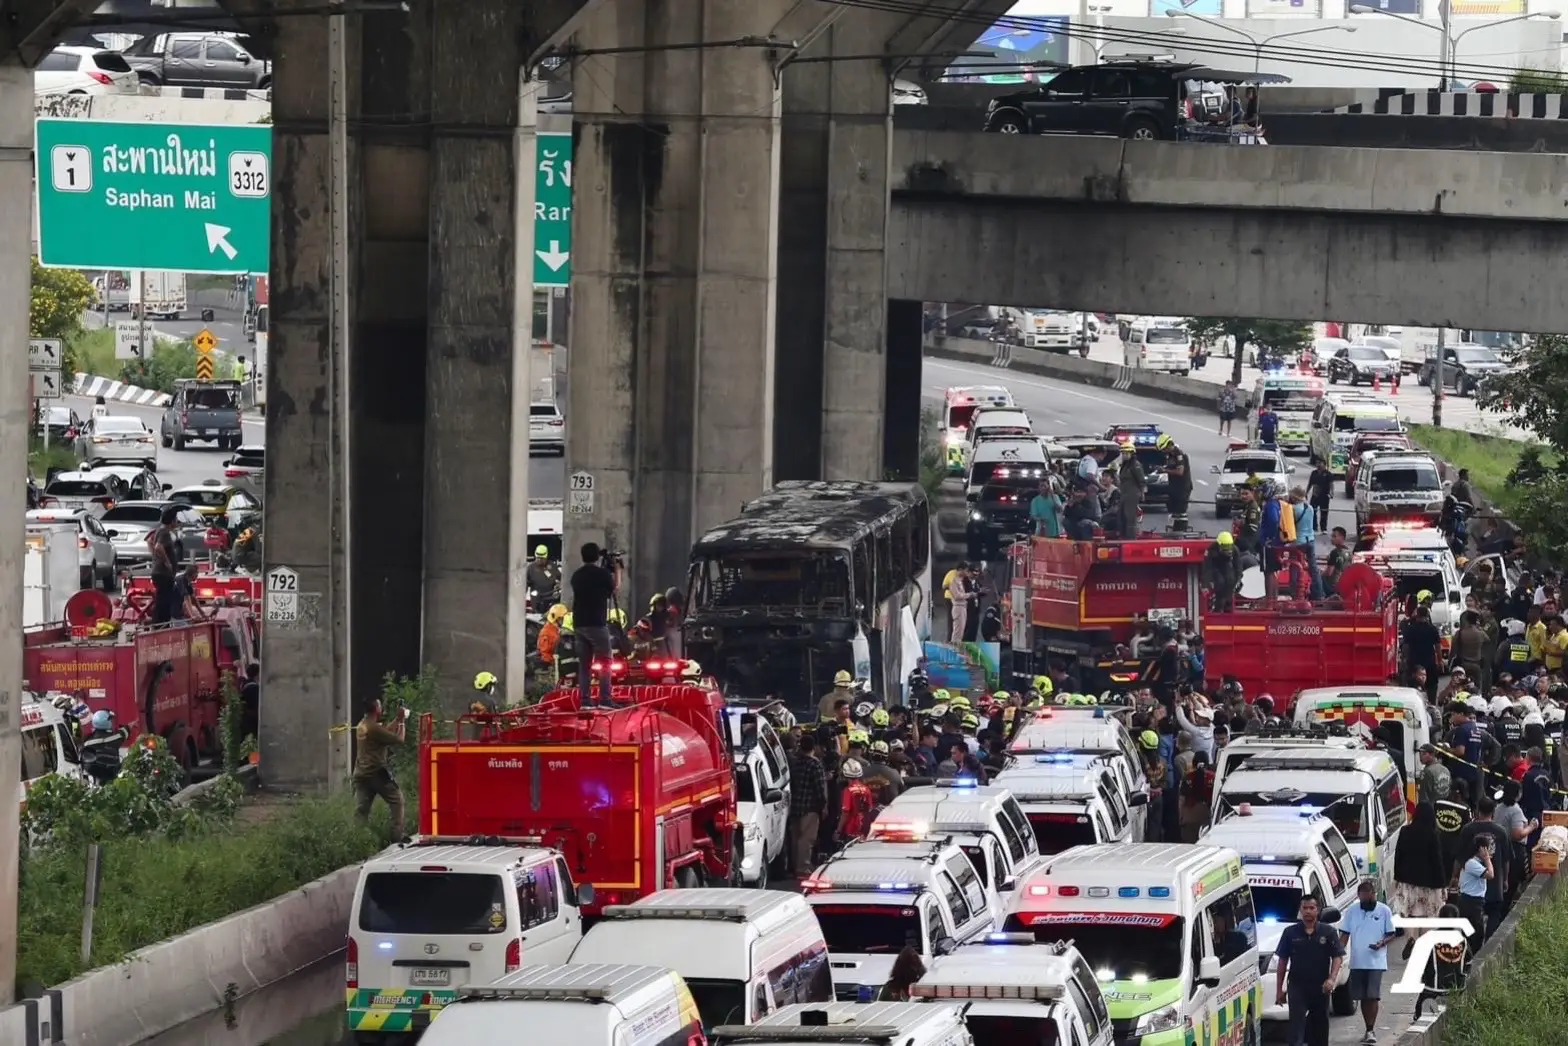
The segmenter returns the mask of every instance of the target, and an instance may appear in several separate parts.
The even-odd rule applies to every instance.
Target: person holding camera
[[[392,748],[404,743],[409,709],[403,706],[393,717],[393,724],[390,728],[383,723],[384,711],[382,701],[378,698],[373,700],[356,728],[357,753],[353,777],[356,805],[356,817],[362,822],[367,821],[375,798],[379,796],[388,804],[394,839],[401,840],[404,836],[404,798],[389,765]]]
[[[599,547],[596,543],[588,542],[581,547],[582,565],[571,576],[572,616],[581,665],[578,674],[581,702],[584,707],[593,707],[591,664],[596,656],[609,661],[613,650],[609,625],[610,606],[619,587],[623,566],[620,556]],[[604,707],[611,705],[611,674],[603,670],[599,680],[599,698]]]

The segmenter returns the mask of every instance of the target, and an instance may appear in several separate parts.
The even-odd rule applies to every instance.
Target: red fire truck
[[[1085,685],[1097,689],[1122,680],[1101,678],[1091,666],[1116,660],[1116,646],[1129,642],[1140,619],[1194,622],[1206,640],[1206,684],[1216,688],[1224,676],[1236,676],[1249,696],[1265,691],[1287,695],[1309,686],[1382,684],[1397,667],[1398,608],[1388,596],[1373,591],[1351,602],[1312,603],[1237,600],[1233,613],[1214,613],[1202,588],[1202,560],[1211,540],[1152,537],[1126,541],[1076,541],[1035,537],[1015,544],[1010,552],[1012,635],[1016,674],[1034,674],[1047,658],[1077,663]]]
[[[584,915],[597,916],[604,906],[628,903],[663,888],[732,883],[735,874],[734,837],[737,822],[730,754],[721,727],[722,695],[708,687],[682,684],[615,686],[611,709],[581,708],[575,691],[555,690],[532,709],[465,716],[458,723],[456,740],[436,740],[428,718],[420,726],[420,833],[427,836],[496,838],[555,848],[567,858],[578,881],[594,884],[595,896]]]
[[[112,621],[109,601],[102,593],[84,590],[67,603],[65,622],[28,629],[23,633],[25,687],[36,693],[60,692],[80,697],[92,711],[109,710],[134,738],[149,732],[163,737],[186,770],[219,753],[218,721],[222,705],[222,681],[225,674],[237,676],[245,658],[254,658],[253,631],[238,617],[150,626],[128,625]]]

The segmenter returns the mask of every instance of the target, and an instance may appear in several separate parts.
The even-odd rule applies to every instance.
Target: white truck
[[[24,589],[23,628],[63,621],[66,602],[82,588],[77,526],[73,523],[42,527],[29,527],[25,535],[24,556]]]
[[[97,310],[128,311],[137,319],[145,312],[148,318],[180,320],[188,307],[187,277],[185,273],[159,270],[107,271],[93,281],[97,297]]]
[[[1082,314],[1049,310],[1008,309],[1014,322],[1016,343],[1021,347],[1047,351],[1069,352],[1083,349],[1089,342],[1089,331],[1086,317]]]

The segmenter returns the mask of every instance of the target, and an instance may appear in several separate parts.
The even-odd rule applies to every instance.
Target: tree
[[[1235,350],[1231,380],[1239,387],[1241,383],[1242,363],[1245,347],[1249,344],[1256,346],[1263,355],[1282,355],[1301,351],[1310,345],[1312,340],[1311,328],[1293,321],[1239,318],[1194,317],[1188,321],[1188,328],[1194,339],[1215,342],[1225,337],[1233,339]]]
[[[1508,516],[1526,535],[1532,552],[1552,562],[1568,560],[1568,515],[1561,508],[1568,500],[1568,335],[1542,333],[1527,346],[1510,354],[1514,367],[1483,385],[1474,396],[1481,410],[1497,412],[1514,425],[1533,434],[1545,445],[1546,453],[1534,446],[1526,447],[1507,479],[1513,499]]]
[[[63,342],[62,369],[67,376],[77,369],[71,342],[83,332],[82,316],[93,303],[96,296],[93,285],[80,271],[70,269],[44,268],[34,256],[31,265],[30,336],[36,338],[57,338]]]

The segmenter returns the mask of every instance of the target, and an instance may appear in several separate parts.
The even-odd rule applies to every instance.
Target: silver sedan
[[[83,461],[91,465],[118,463],[145,463],[153,472],[157,469],[158,449],[156,436],[139,418],[131,416],[107,416],[90,419],[78,435],[75,444],[75,453]]]

